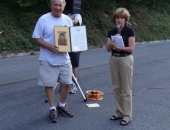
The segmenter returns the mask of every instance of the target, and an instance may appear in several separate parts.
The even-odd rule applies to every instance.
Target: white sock
[[[56,107],[54,106],[49,108],[51,109],[49,110],[53,110],[53,108],[56,112]]]
[[[59,105],[61,107],[65,107],[66,103],[64,103],[64,104],[59,102],[58,106]]]

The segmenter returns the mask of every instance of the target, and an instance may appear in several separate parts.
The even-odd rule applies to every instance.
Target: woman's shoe
[[[110,120],[115,120],[122,119],[122,117],[117,117],[114,115],[110,117]]]
[[[124,126],[129,124],[130,122],[131,121],[121,120],[120,125],[123,125]]]

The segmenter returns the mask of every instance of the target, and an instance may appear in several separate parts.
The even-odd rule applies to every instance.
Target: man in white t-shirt
[[[69,88],[72,81],[72,68],[70,60],[70,58],[67,52],[58,52],[58,46],[55,45],[54,25],[55,26],[73,26],[73,24],[70,18],[62,13],[66,4],[65,0],[51,0],[51,9],[52,11],[48,13],[41,16],[37,22],[32,36],[33,39],[40,47],[39,61],[40,61],[39,73],[39,77],[38,84],[42,86],[45,86],[45,91],[50,105],[49,118],[51,122],[56,123],[58,120],[57,116],[57,112],[67,117],[73,117],[73,113],[72,115],[66,108],[66,99],[69,92]],[[55,104],[55,100],[54,102],[55,96],[53,87],[54,88],[55,87],[57,82],[60,82],[61,86],[60,91],[60,99],[58,104],[56,108]]]

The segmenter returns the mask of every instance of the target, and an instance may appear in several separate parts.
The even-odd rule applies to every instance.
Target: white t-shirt
[[[51,13],[47,13],[47,14],[42,15],[37,22],[35,28],[33,32],[32,38],[41,38],[46,42],[49,44],[55,44],[55,37],[54,30],[54,26],[73,26],[73,24],[71,20],[67,15],[63,14],[62,15],[60,18],[53,17]],[[45,48],[40,46],[40,54],[38,59],[44,61],[48,61],[51,65],[55,66],[62,65],[69,63],[70,63],[70,58],[67,52],[60,52],[56,53],[48,50],[48,49]]]

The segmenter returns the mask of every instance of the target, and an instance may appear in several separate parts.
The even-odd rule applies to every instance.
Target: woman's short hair
[[[120,7],[122,8],[117,8],[114,12],[112,18],[112,19],[115,24],[115,20],[117,17],[121,17],[125,18],[125,24],[128,24],[130,17],[129,11],[125,8],[124,8]]]

